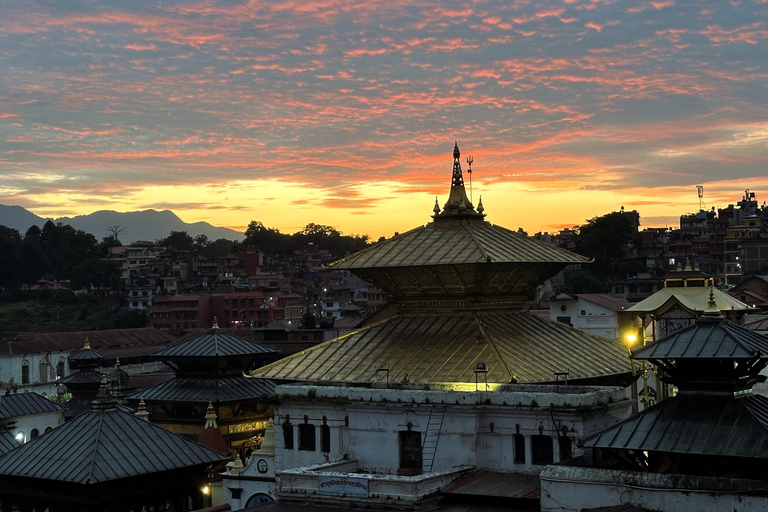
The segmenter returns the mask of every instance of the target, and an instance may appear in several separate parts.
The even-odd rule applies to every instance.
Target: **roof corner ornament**
[[[138,407],[137,411],[135,414],[136,416],[145,421],[149,421],[149,413],[146,407],[146,405],[143,397],[141,397]]]
[[[484,208],[482,202],[482,196],[480,196],[478,205],[477,210],[478,213],[483,214],[484,210]]]
[[[440,214],[441,208],[440,210],[438,199],[438,198],[436,195],[435,201],[435,205],[433,209],[433,211],[436,215]]]

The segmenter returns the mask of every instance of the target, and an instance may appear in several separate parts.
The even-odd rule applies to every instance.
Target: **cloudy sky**
[[[472,193],[475,203],[481,194],[489,221],[514,229],[550,232],[623,207],[640,211],[643,227],[675,225],[680,214],[699,210],[696,185],[703,185],[706,208],[737,202],[748,187],[762,204],[768,194],[768,0],[625,0],[500,0],[457,2],[449,0],[303,0],[232,2],[0,0],[0,204],[19,204],[42,216],[76,215],[99,210],[171,209],[187,222],[203,220],[241,230],[253,219],[291,234],[310,222],[330,224],[347,234],[389,235],[428,222],[435,199],[446,200],[455,140],[465,156],[473,156]]]

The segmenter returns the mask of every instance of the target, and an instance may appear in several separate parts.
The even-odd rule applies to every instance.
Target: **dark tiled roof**
[[[38,394],[33,392],[27,393],[19,393],[0,396],[0,418],[9,418],[54,412],[63,410],[62,406],[53,402]]]
[[[476,362],[486,363],[488,383],[507,384],[515,377],[521,383],[555,381],[555,372],[569,372],[568,381],[629,373],[630,365],[626,350],[621,344],[538,316],[518,311],[507,311],[472,314],[450,310],[444,313],[400,314],[290,356],[255,371],[254,375],[266,378],[307,381],[376,382],[378,369],[387,367],[390,382],[399,382],[406,379],[414,383],[475,383]]]
[[[97,364],[103,361],[104,357],[101,353],[97,351],[90,348],[83,348],[69,355],[69,360],[78,363],[85,363],[92,362]]]
[[[621,311],[627,309],[633,305],[624,298],[617,298],[607,294],[577,294],[576,297],[601,306],[613,311]]]
[[[719,317],[711,318],[703,314],[695,324],[676,332],[633,352],[635,359],[656,359],[715,358],[743,358],[750,359],[757,356],[768,357],[768,338],[754,331],[732,323]]]
[[[151,327],[144,328],[58,333],[44,333],[25,335],[12,340],[6,340],[0,343],[0,355],[6,355],[78,350],[82,348],[87,337],[92,348],[101,352],[105,349],[125,348],[146,345],[166,345],[175,339],[171,335]]]
[[[3,428],[0,431],[0,455],[4,454],[20,446],[19,442],[14,438],[12,434]]]
[[[205,403],[214,402],[226,402],[246,399],[250,399],[273,394],[275,389],[275,382],[265,379],[248,378],[241,375],[217,378],[190,378],[178,377],[149,388],[134,393],[126,398],[133,400],[143,398],[147,401],[171,401]]]
[[[219,462],[224,458],[221,454],[125,412],[111,409],[85,413],[12,451],[0,456],[0,474],[85,484],[91,484],[135,476]]]
[[[768,460],[768,398],[761,395],[751,395],[736,399],[731,395],[677,395],[635,415],[628,419],[587,438],[583,443],[586,448],[612,448],[616,449],[759,458]]]
[[[171,346],[154,354],[160,359],[188,358],[205,357],[215,357],[249,356],[256,354],[274,354],[278,350],[241,337],[221,332],[217,329],[211,329],[206,333],[190,340]]]

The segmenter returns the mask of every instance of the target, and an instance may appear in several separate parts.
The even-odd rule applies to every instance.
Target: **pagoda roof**
[[[474,313],[450,310],[443,312],[416,314],[400,314],[285,358],[251,372],[255,376],[282,380],[352,382],[378,382],[377,370],[387,369],[389,382],[450,384],[475,383],[476,363],[485,363],[487,383],[507,384],[511,382],[526,383],[557,381],[555,372],[568,372],[568,380],[591,379],[628,374],[631,368],[626,349],[621,344],[545,318],[518,310]]]
[[[482,220],[457,223],[434,222],[381,242],[328,265],[335,269],[351,270],[396,267],[493,263],[557,263],[564,265],[590,262],[590,259]]]
[[[111,408],[104,410],[96,410],[85,413],[11,451],[0,456],[0,474],[82,484],[93,484],[135,476],[150,474],[193,466],[217,463],[224,459],[223,455],[126,412]]]
[[[619,423],[589,437],[583,441],[583,447],[591,448],[613,449],[757,458],[768,459],[768,398],[761,395],[749,395],[736,398],[732,395],[679,395],[665,400]]]
[[[271,380],[263,379],[250,379],[242,375],[235,375],[217,378],[211,377],[177,377],[149,388],[132,393],[127,398],[131,400],[138,400],[142,398],[146,401],[169,401],[203,403],[217,403],[251,399],[274,394],[275,384]]]
[[[678,303],[683,307],[692,312],[702,312],[706,309],[709,298],[710,287],[665,287],[645,299],[625,310],[631,313],[655,313],[665,310],[673,304]],[[715,288],[713,292],[715,300],[719,308],[724,311],[748,311],[754,309],[730,295]]]
[[[248,339],[228,333],[220,332],[218,328],[213,328],[204,334],[171,346],[153,354],[159,359],[203,358],[214,357],[228,357],[249,356],[257,354],[274,354],[277,350]]]
[[[61,405],[57,404],[37,393],[32,392],[26,393],[17,393],[0,395],[0,419],[8,419],[17,417],[34,415],[60,411],[64,409]]]
[[[695,324],[673,333],[657,341],[640,348],[633,350],[633,357],[640,360],[683,359],[723,358],[732,359],[753,359],[759,357],[768,358],[768,338],[754,331],[732,323],[719,316],[712,316],[703,313]]]

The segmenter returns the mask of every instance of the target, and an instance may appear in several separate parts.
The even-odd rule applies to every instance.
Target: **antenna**
[[[472,171],[471,166],[473,162],[473,159],[471,155],[466,158],[466,160],[468,164],[468,169],[467,171],[469,175],[470,181],[470,203],[473,203],[472,192]]]
[[[698,185],[697,188],[697,195],[698,193],[700,211],[703,211],[704,209],[703,194],[704,196],[703,187],[704,186]]]

